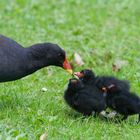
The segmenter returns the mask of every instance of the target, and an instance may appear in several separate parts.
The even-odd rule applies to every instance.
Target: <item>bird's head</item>
[[[77,76],[78,78],[79,76],[79,79],[83,81],[85,83],[90,82],[92,79],[92,82],[95,78],[95,75],[92,70],[87,69],[83,69],[85,70],[81,70],[80,72],[76,72],[73,74]]]
[[[65,51],[56,44],[50,43],[43,43],[41,44],[36,44],[32,46],[31,47],[31,51],[32,55],[35,59],[39,61],[45,66],[54,65],[52,66],[57,66],[61,67],[67,71],[71,74],[73,73],[71,66],[67,59]]]
[[[68,88],[72,91],[80,90],[83,86],[83,83],[79,80],[75,78],[73,78],[69,80]]]

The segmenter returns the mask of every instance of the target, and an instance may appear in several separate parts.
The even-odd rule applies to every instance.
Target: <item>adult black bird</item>
[[[122,120],[128,119],[126,118],[130,115],[139,114],[139,118],[138,123],[140,120],[140,98],[135,94],[131,92],[130,91],[130,87],[129,82],[124,80],[120,80],[114,77],[108,76],[93,76],[91,75],[95,75],[94,74],[91,70],[83,70],[80,72],[74,73],[85,83],[90,81],[88,80],[91,76],[93,77],[92,78],[95,82],[95,84],[92,84],[94,88],[94,86],[95,86],[100,89],[100,92],[101,90],[103,94],[104,92],[107,107],[109,107],[115,110],[119,113],[123,115],[124,117],[123,116]]]
[[[2,35],[0,35],[0,82],[3,82],[15,80],[19,79],[33,73],[34,72],[44,67],[52,65],[54,66],[58,66],[63,68],[69,72],[72,73],[72,70],[70,65],[66,57],[66,54],[64,50],[60,48],[57,44],[50,43],[46,43],[36,44],[26,48],[23,47],[19,44],[13,40],[9,38]]]

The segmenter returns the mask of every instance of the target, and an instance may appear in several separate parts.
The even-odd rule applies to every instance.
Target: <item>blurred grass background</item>
[[[79,53],[85,63],[82,67],[75,67],[75,70],[80,70],[84,68],[91,68],[98,74],[114,75],[122,79],[127,79],[131,81],[132,89],[134,91],[140,93],[140,41],[140,0],[84,0],[34,0],[6,0],[4,1],[0,0],[0,33],[17,41],[25,47],[41,42],[53,42],[59,44],[67,53],[68,58],[73,62],[73,56],[75,52]],[[106,122],[100,119],[91,117],[82,120],[82,116],[69,108],[65,103],[63,99],[63,94],[70,76],[62,69],[54,67],[48,67],[50,68],[45,68],[29,76],[15,82],[3,83],[0,84],[0,140],[35,140],[39,139],[40,135],[46,132],[48,135],[48,139],[53,140],[105,140],[139,140],[140,136],[140,126],[136,124],[136,117],[130,117],[127,121],[120,124],[116,124],[112,122]],[[128,64],[122,67],[119,72],[112,71],[112,64],[117,60],[123,60],[128,62]],[[44,87],[48,88],[47,92],[43,92],[40,90]]]

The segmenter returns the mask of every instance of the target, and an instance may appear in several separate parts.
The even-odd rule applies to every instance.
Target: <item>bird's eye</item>
[[[62,53],[58,53],[59,58],[60,57],[63,57],[63,54]]]

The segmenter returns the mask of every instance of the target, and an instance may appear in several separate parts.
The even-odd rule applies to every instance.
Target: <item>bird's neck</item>
[[[28,64],[28,68],[29,72],[33,73],[34,72],[40,69],[45,67],[46,66],[48,65],[43,65],[40,61],[34,60],[28,60],[31,62]]]
[[[27,68],[29,73],[30,74],[40,69],[50,65],[49,63],[41,61],[43,60],[41,58],[40,60],[37,56],[36,58],[34,54],[32,51],[31,47],[25,49],[28,49],[26,50],[27,52],[27,58],[28,64]]]

